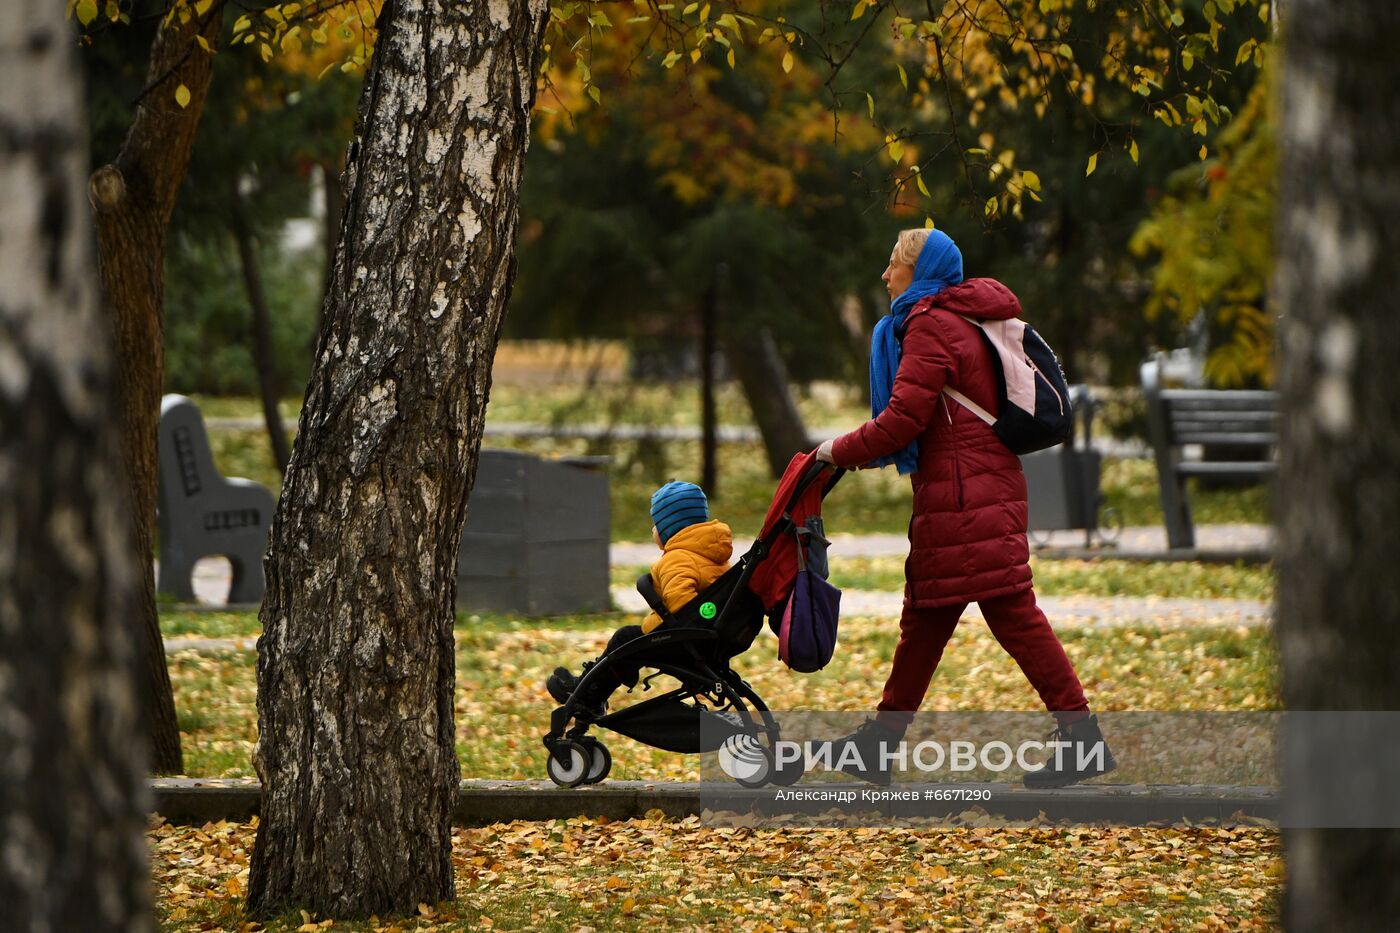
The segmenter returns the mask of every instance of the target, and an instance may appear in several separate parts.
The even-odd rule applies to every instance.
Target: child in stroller
[[[546,771],[555,783],[567,787],[601,782],[611,770],[611,755],[589,729],[600,727],[667,751],[692,754],[729,750],[761,762],[737,780],[742,784],[789,783],[801,776],[801,768],[778,768],[773,750],[779,738],[779,725],[758,693],[731,668],[731,659],[747,650],[763,626],[766,615],[780,610],[792,592],[799,565],[798,550],[806,545],[813,520],[819,525],[821,501],[844,472],[819,462],[809,453],[795,456],[785,472],[758,537],[751,548],[731,566],[732,540],[727,526],[711,520],[701,490],[691,484],[667,484],[652,499],[655,536],[664,553],[652,570],[638,578],[637,588],[654,612],[642,626],[627,626],[615,633],[606,650],[577,676],[561,667],[548,680],[547,689],[558,703],[542,741],[548,752]],[[642,667],[655,670],[640,681],[645,691],[660,674],[680,682],[676,688],[609,712],[606,700],[622,685],[636,686]],[[710,547],[694,547],[686,541],[711,534]]]
[[[706,496],[700,487],[688,482],[672,481],[659,488],[650,499],[653,540],[663,553],[650,569],[651,582],[670,613],[680,610],[729,569],[733,546],[730,526],[710,518]],[[606,700],[620,686],[635,687],[640,673],[639,663],[612,668],[591,679],[585,692],[577,698],[582,712],[597,720],[606,714]],[[640,626],[630,625],[618,629],[609,641],[604,654],[659,628],[663,621],[659,613],[653,609]],[[547,690],[556,703],[567,703],[580,683],[580,677],[559,666],[547,680]],[[597,662],[589,661],[582,666],[585,675]]]

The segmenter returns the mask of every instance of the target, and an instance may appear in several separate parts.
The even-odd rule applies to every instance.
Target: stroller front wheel
[[[584,782],[592,769],[592,755],[579,743],[571,741],[564,741],[557,744],[548,755],[546,769],[549,777],[557,785],[563,787],[574,787]]]

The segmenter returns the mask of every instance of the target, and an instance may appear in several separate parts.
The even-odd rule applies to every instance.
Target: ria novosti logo
[[[762,744],[755,736],[748,734],[738,734],[731,736],[724,741],[718,752],[719,765],[722,771],[731,778],[741,783],[761,782],[771,767],[769,756]]]
[[[741,783],[762,783],[771,770],[785,771],[800,767],[802,774],[817,768],[834,771],[878,769],[882,771],[914,771],[928,774],[941,772],[962,773],[980,770],[999,774],[1014,769],[1035,771],[1053,759],[1058,769],[1072,763],[1080,769],[1104,766],[1105,746],[1100,742],[1088,747],[1065,741],[1026,741],[1013,748],[1009,743],[997,740],[983,743],[955,740],[945,743],[935,741],[880,743],[877,749],[865,749],[853,742],[797,742],[779,739],[770,752],[754,735],[740,734],[728,737],[717,752],[722,773]],[[1074,747],[1072,759],[1066,752]]]

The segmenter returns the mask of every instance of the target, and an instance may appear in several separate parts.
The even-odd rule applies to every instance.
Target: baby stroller
[[[546,772],[557,785],[571,787],[604,781],[612,765],[607,747],[588,730],[600,726],[659,749],[688,754],[712,752],[735,740],[750,760],[749,777],[736,778],[742,785],[791,784],[802,776],[801,763],[779,770],[772,751],[779,738],[779,725],[762,699],[731,667],[731,660],[749,649],[770,611],[780,611],[796,579],[799,548],[806,547],[812,517],[819,519],[822,501],[844,473],[806,453],[795,456],[783,476],[756,542],[731,568],[680,610],[668,612],[648,572],[637,580],[637,590],[664,621],[661,627],[603,654],[582,677],[568,701],[552,712],[550,732],[542,739],[548,753]],[[677,688],[594,718],[579,698],[587,695],[587,685],[620,665],[654,670],[639,681],[644,691],[663,673],[680,682]]]

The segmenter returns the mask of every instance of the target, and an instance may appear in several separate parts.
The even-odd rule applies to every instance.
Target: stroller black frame
[[[730,660],[747,650],[764,625],[765,609],[747,586],[752,574],[768,555],[774,541],[795,527],[790,513],[794,504],[828,468],[835,471],[821,492],[824,499],[846,471],[815,461],[799,480],[783,505],[779,520],[731,568],[685,606],[673,613],[667,610],[647,572],[638,579],[637,589],[663,620],[663,626],[605,652],[580,679],[568,701],[553,711],[549,733],[542,740],[547,750],[547,773],[556,784],[569,787],[604,781],[611,768],[611,756],[605,745],[588,731],[597,725],[660,748],[685,753],[714,751],[730,736],[750,735],[766,759],[766,765],[751,779],[737,779],[743,784],[790,783],[801,776],[800,769],[779,770],[771,751],[781,735],[779,725],[760,695],[731,667]],[[637,681],[645,692],[654,678],[663,674],[675,678],[681,686],[595,718],[579,698],[587,695],[586,688],[625,662],[653,670]],[[689,656],[685,662],[645,660],[663,647],[673,660],[678,646]],[[712,617],[706,618],[702,608],[709,604]],[[694,702],[703,698],[709,706]]]

